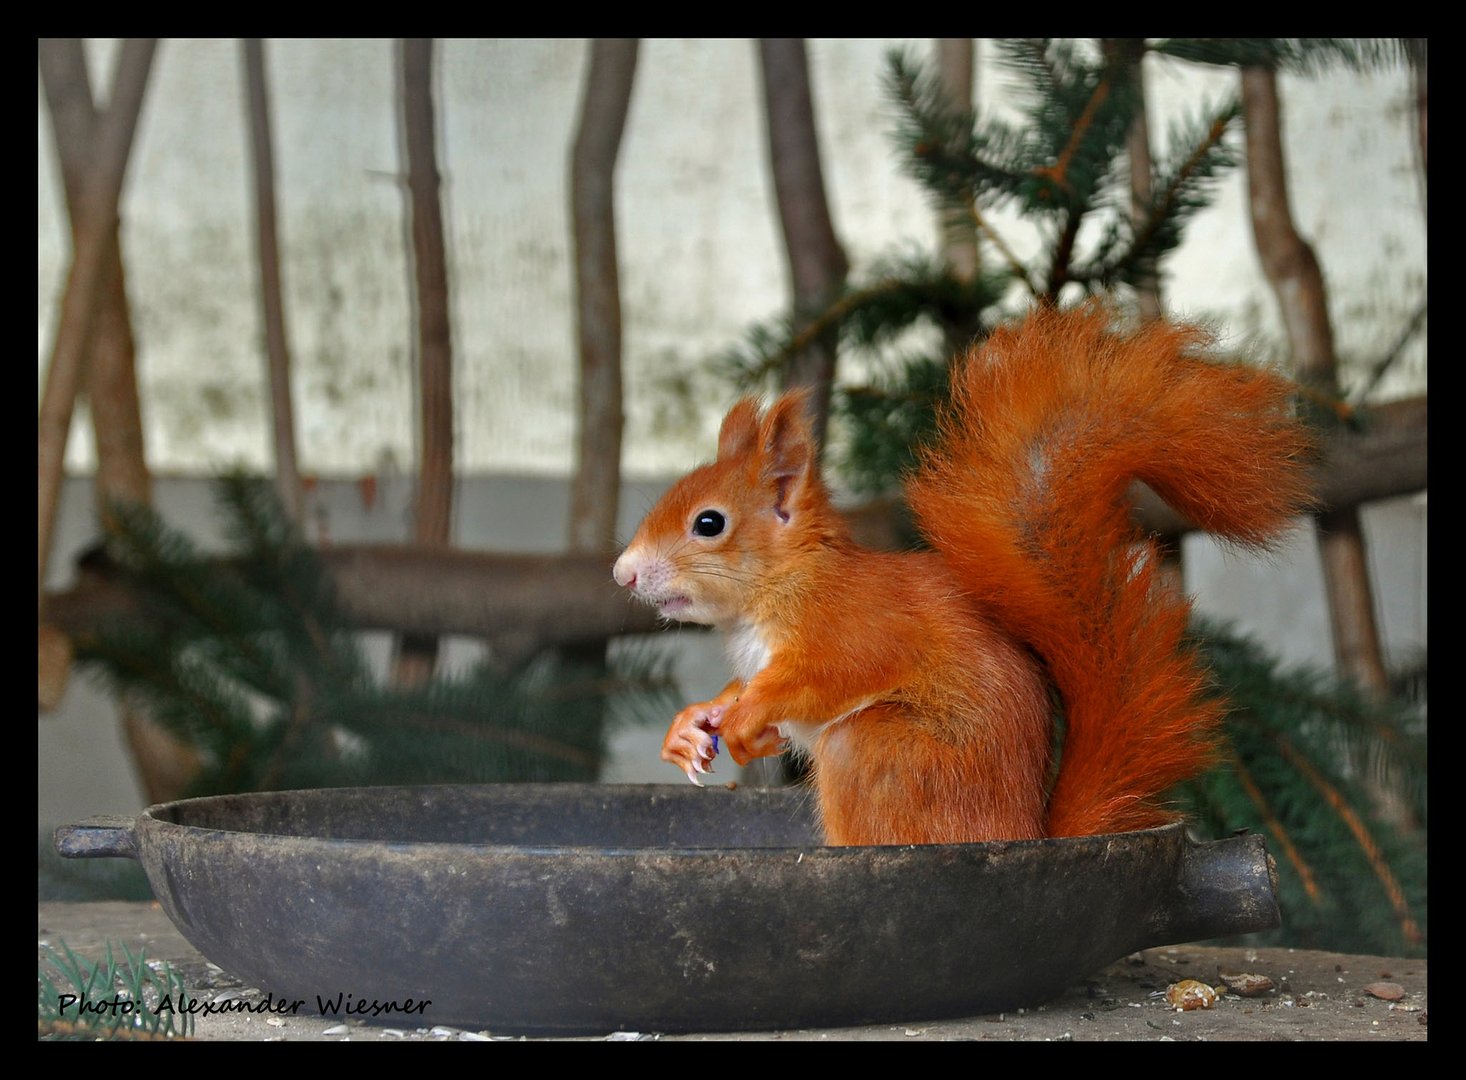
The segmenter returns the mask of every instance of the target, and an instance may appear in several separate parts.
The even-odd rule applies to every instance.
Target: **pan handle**
[[[1252,833],[1206,843],[1186,839],[1171,902],[1159,905],[1150,922],[1155,945],[1180,943],[1273,929],[1282,923],[1276,899],[1277,883],[1276,867],[1261,836]]]
[[[64,858],[101,858],[114,857],[139,858],[135,832],[136,818],[118,815],[98,815],[57,829],[54,835],[55,849]]]

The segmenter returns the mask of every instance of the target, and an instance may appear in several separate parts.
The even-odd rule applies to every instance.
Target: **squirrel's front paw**
[[[744,765],[757,758],[779,755],[787,748],[788,740],[775,724],[770,723],[768,710],[746,698],[729,706],[724,715],[713,722],[726,748],[737,764]]]
[[[665,738],[660,757],[682,770],[695,785],[702,786],[697,774],[712,774],[711,762],[718,752],[718,736],[710,730],[718,725],[723,717],[724,707],[714,702],[703,702],[685,707],[674,719]]]

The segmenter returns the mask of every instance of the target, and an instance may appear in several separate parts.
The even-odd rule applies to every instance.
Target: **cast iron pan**
[[[1178,827],[1100,837],[959,845],[828,848],[818,844],[804,791],[649,785],[538,784],[342,789],[210,797],[153,806],[135,818],[100,818],[59,829],[56,846],[65,857],[136,857],[167,914],[201,954],[245,982],[315,1010],[317,997],[418,1004],[417,1022],[483,1027],[503,1033],[676,1032],[849,1025],[975,1015],[1043,1003],[1076,981],[1136,949],[1271,928],[1279,923],[1268,856],[1256,835],[1197,845]]]

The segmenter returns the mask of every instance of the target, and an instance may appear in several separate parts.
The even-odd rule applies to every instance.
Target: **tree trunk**
[[[1126,154],[1130,181],[1130,215],[1135,230],[1142,229],[1152,215],[1152,185],[1153,161],[1151,152],[1142,61],[1144,56],[1144,39],[1104,39],[1103,46],[1113,63],[1122,70],[1116,77],[1129,83],[1135,102],[1135,111],[1127,136]],[[1177,536],[1163,536],[1157,541],[1160,558],[1160,580],[1177,595],[1185,595],[1184,553]],[[1135,304],[1140,317],[1147,321],[1159,319],[1164,309],[1157,274],[1135,285]]]
[[[135,371],[135,347],[115,222],[104,258],[102,289],[85,363],[85,391],[89,400],[97,455],[96,487],[99,510],[104,513],[109,500],[124,499],[146,504],[151,501],[151,482],[145,460],[139,399]],[[78,227],[83,188],[90,171],[98,117],[81,39],[72,38],[41,41],[39,52],[40,65],[64,187],[67,209],[73,232]]]
[[[619,493],[623,420],[620,301],[614,209],[614,172],[629,105],[638,52],[636,39],[597,39],[592,42],[579,125],[572,150],[570,175],[580,371],[579,420],[576,463],[571,485],[569,548],[581,554],[613,551]]]
[[[977,230],[972,196],[968,193],[962,206],[945,205],[940,213],[940,243],[943,256],[955,277],[966,284],[974,281],[980,269],[980,260]],[[936,40],[937,69],[939,81],[949,102],[953,107],[971,113],[975,106],[974,90],[975,52],[973,38],[945,38]]]
[[[101,298],[123,288],[117,251],[118,209],[127,164],[156,45],[156,39],[128,39],[122,47],[107,111],[94,124],[86,182],[78,185],[71,207],[73,250],[38,415],[38,610],[44,587],[64,465],[64,455],[77,393],[82,382]],[[48,57],[75,70],[74,47],[42,39],[37,52],[49,67]],[[117,376],[114,370],[105,379],[111,392]],[[72,51],[72,61],[64,60],[65,51]]]
[[[135,366],[135,348],[120,251],[118,220],[114,215],[106,238],[96,311],[83,365],[97,454],[95,486],[99,519],[106,528],[111,504],[120,501],[151,504],[151,479],[146,463]],[[87,179],[93,169],[101,122],[94,101],[84,50],[80,38],[41,40],[38,53],[73,236],[84,227],[81,217]],[[120,724],[145,798],[150,804],[177,798],[198,770],[197,752],[149,720],[145,712],[124,700],[120,705]],[[69,675],[71,640],[50,626],[42,626],[38,651],[41,708],[54,708],[60,701]]]
[[[1427,160],[1428,141],[1427,134],[1428,105],[1427,100],[1427,38],[1408,38],[1406,42],[1407,54],[1411,69],[1416,119],[1416,150],[1419,163],[1422,209],[1426,209],[1427,181],[1428,177]]]
[[[1263,67],[1248,67],[1241,74],[1251,212],[1256,245],[1265,272],[1278,300],[1300,382],[1328,400],[1338,396],[1336,363],[1323,279],[1314,251],[1295,229],[1289,205],[1282,148],[1281,114],[1274,71]],[[1370,694],[1383,695],[1388,684],[1376,625],[1358,511],[1353,507],[1328,511],[1318,518],[1318,536],[1330,611],[1336,661],[1340,673]]]
[[[1143,69],[1144,39],[1105,39],[1105,46],[1115,63],[1124,67],[1123,77],[1130,83],[1137,107],[1127,135],[1127,153],[1131,195],[1130,204],[1131,220],[1139,229],[1151,216],[1153,162],[1150,143]],[[1157,277],[1136,286],[1136,301],[1141,318],[1148,320],[1159,318],[1164,310]]]
[[[447,547],[451,539],[453,444],[452,373],[447,268],[435,144],[435,126],[432,97],[432,39],[405,39],[401,46],[404,123],[419,335],[420,459],[414,539],[420,546]],[[401,640],[393,678],[400,685],[412,685],[431,678],[438,651],[436,638],[404,636]]]
[[[1247,67],[1241,73],[1251,211],[1256,244],[1266,274],[1278,299],[1300,381],[1324,400],[1338,399],[1337,368],[1322,272],[1311,246],[1298,233],[1291,217],[1282,149],[1281,114],[1275,71],[1265,67]],[[1383,698],[1390,691],[1376,623],[1361,520],[1357,507],[1328,509],[1317,516],[1317,535],[1328,602],[1337,670],[1369,696]],[[1381,818],[1407,834],[1419,828],[1407,801],[1373,775],[1360,778]]]
[[[637,39],[594,39],[591,45],[579,123],[571,154],[570,177],[580,375],[577,456],[571,483],[568,540],[571,553],[598,557],[613,552],[619,495],[623,414],[621,355],[621,317],[614,208],[614,172],[629,106],[638,52]],[[559,651],[566,660],[599,674],[607,671],[608,637],[563,645]],[[516,661],[515,650],[502,644],[495,652],[501,665]]]
[[[848,261],[835,234],[825,194],[813,110],[805,45],[802,39],[760,39],[759,47],[775,193],[791,272],[793,321],[795,331],[838,299],[848,270]],[[835,369],[838,329],[834,327],[786,363],[783,385],[814,387],[815,437],[823,444]]]
[[[286,326],[277,232],[273,151],[263,43],[261,39],[242,39],[242,51],[248,109],[250,148],[253,162],[257,249],[260,273],[260,292],[271,396],[277,491],[289,517],[299,525],[303,515],[303,495],[297,460],[290,375],[291,363]]]

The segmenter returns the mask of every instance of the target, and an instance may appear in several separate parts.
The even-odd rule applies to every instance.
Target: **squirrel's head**
[[[809,392],[802,390],[787,392],[765,409],[753,397],[742,400],[729,411],[720,429],[717,460],[685,475],[654,506],[613,568],[615,580],[658,609],[668,619],[720,626],[757,618],[760,609],[774,599],[829,515],[828,498],[819,476],[818,457],[807,413]]]

